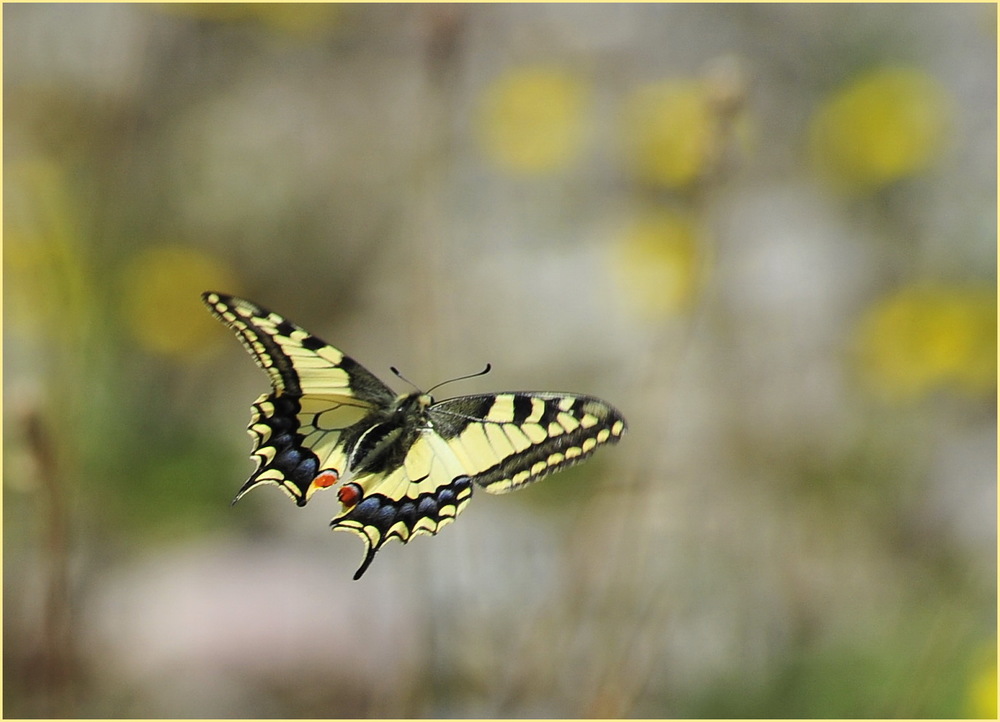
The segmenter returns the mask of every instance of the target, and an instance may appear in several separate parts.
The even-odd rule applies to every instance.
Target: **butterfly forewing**
[[[602,444],[617,442],[626,429],[625,418],[609,404],[590,396],[544,392],[506,392],[495,394],[458,397],[435,404],[430,411],[435,430],[446,442],[474,482],[490,493],[504,493],[538,480],[555,471],[583,460]]]
[[[352,398],[366,405],[387,405],[393,401],[395,394],[375,376],[342,352],[279,315],[244,299],[212,292],[203,294],[203,300],[215,316],[234,331],[257,362],[268,373],[275,393],[331,395]]]

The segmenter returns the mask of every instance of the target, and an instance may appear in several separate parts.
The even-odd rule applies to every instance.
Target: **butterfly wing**
[[[595,397],[574,394],[543,392],[510,392],[495,394],[458,397],[438,403],[431,408],[435,429],[447,442],[449,449],[460,461],[473,481],[491,494],[505,493],[543,478],[551,473],[584,460],[600,445],[617,442],[628,428],[625,419],[614,407]]]
[[[366,556],[354,579],[360,578],[384,543],[394,537],[404,543],[417,534],[435,534],[459,514],[471,498],[474,483],[491,493],[505,493],[586,458],[601,444],[617,442],[626,430],[625,420],[617,410],[595,397],[557,393],[503,393],[458,397],[435,404],[428,409],[429,426],[420,430],[396,466],[356,477],[346,487],[353,490],[341,497],[346,510],[331,522],[332,527],[357,533],[366,544]]]
[[[233,331],[270,378],[273,392],[261,396],[253,405],[248,431],[253,441],[252,455],[258,466],[237,494],[236,501],[251,489],[263,484],[276,484],[299,505],[304,505],[317,489],[333,485],[346,470],[347,460],[344,445],[344,432],[375,412],[390,407],[396,396],[386,385],[348,356],[279,315],[244,299],[208,291],[202,298],[212,313]]]
[[[431,429],[422,429],[408,448],[400,464],[391,469],[357,475],[343,488],[339,496],[346,510],[331,521],[331,528],[355,532],[366,544],[365,559],[353,578],[360,579],[383,544],[394,537],[405,543],[418,534],[435,534],[458,515],[472,497],[472,483],[464,468],[444,440]]]

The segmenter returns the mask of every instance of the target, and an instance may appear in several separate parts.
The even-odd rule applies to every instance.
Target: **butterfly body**
[[[214,315],[232,329],[271,379],[272,391],[254,402],[249,428],[257,467],[235,498],[262,484],[276,484],[299,505],[305,505],[316,491],[340,484],[337,494],[344,510],[330,522],[333,528],[356,532],[367,544],[366,556],[354,579],[360,578],[384,543],[394,537],[405,543],[415,534],[435,534],[466,506],[476,486],[492,493],[505,493],[586,458],[601,444],[616,442],[627,429],[623,416],[607,403],[590,396],[550,392],[508,392],[462,396],[436,402],[429,394],[420,392],[398,395],[354,360],[284,318],[241,298],[210,292],[202,297]]]

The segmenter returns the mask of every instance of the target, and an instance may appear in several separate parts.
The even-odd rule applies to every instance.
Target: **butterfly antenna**
[[[420,391],[419,387],[404,376],[401,373],[395,366],[390,366],[390,369],[393,374],[400,379],[414,388],[415,390]]]
[[[482,376],[488,374],[491,370],[491,364],[487,363],[484,369],[475,373],[454,378],[444,381],[428,389],[425,393],[429,394],[436,389],[450,383]]]

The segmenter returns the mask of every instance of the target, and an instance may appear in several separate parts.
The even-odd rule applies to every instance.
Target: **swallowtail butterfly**
[[[249,427],[257,467],[233,501],[260,485],[276,484],[302,507],[317,490],[335,486],[342,510],[330,526],[357,533],[366,543],[366,554],[353,579],[360,579],[383,544],[393,537],[406,544],[416,534],[435,534],[462,511],[477,486],[491,493],[505,493],[587,458],[601,444],[617,442],[627,429],[623,416],[606,402],[586,395],[546,392],[506,392],[461,396],[438,402],[422,391],[399,395],[350,357],[279,315],[244,299],[209,291],[202,296],[210,311],[234,332],[269,377],[272,389],[254,402]]]

